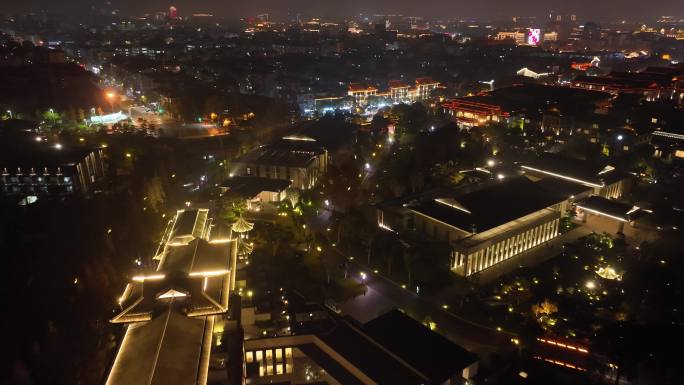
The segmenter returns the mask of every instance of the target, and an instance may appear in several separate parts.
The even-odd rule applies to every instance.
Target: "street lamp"
[[[110,103],[111,111],[112,112],[114,112],[113,104],[115,96],[116,96],[115,93],[111,92],[107,92],[106,95],[106,96]]]
[[[8,115],[9,113],[10,119],[13,119],[13,115],[11,110],[7,110]]]

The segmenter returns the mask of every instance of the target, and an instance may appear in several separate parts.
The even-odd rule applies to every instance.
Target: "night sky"
[[[577,13],[580,21],[622,17],[639,19],[664,15],[684,16],[684,8],[681,0],[551,0],[544,1],[502,0],[309,0],[117,0],[111,0],[114,5],[126,13],[140,14],[165,9],[170,5],[176,5],[181,15],[199,11],[212,13],[222,16],[233,16],[237,17],[265,12],[270,12],[282,15],[300,13],[308,15],[335,16],[346,16],[361,12],[379,12],[434,16],[474,17],[488,19],[507,18],[512,15],[531,15],[542,17],[552,10]],[[94,4],[104,4],[103,0],[37,0],[11,1],[0,1],[0,11],[7,12],[45,9],[84,13]]]

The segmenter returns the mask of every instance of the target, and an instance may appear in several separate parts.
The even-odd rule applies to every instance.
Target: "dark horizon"
[[[523,3],[500,0],[465,1],[429,0],[418,2],[403,0],[396,1],[384,0],[363,1],[359,0],[346,1],[344,9],[340,9],[339,2],[330,0],[315,1],[309,0],[292,0],[285,3],[273,0],[259,0],[251,1],[247,4],[240,2],[212,0],[152,0],[148,1],[114,0],[110,3],[113,9],[119,9],[121,15],[140,15],[166,10],[172,5],[176,6],[180,16],[186,16],[198,12],[205,12],[228,18],[237,18],[269,12],[279,18],[300,14],[308,16],[335,17],[349,17],[360,13],[375,14],[401,14],[411,16],[439,17],[490,20],[508,19],[512,16],[532,16],[542,19],[551,11],[577,14],[579,21],[623,18],[635,21],[651,19],[663,15],[683,17],[682,8],[677,0],[656,0],[649,2],[647,10],[642,8],[637,0],[608,0],[599,2],[588,0],[575,0],[571,6],[560,0],[539,1]],[[63,0],[58,3],[51,0],[32,0],[24,2],[14,2],[0,5],[0,13],[15,13],[36,12],[42,10],[59,13],[68,13],[77,16],[89,14],[92,8],[101,8],[106,1],[80,0]]]

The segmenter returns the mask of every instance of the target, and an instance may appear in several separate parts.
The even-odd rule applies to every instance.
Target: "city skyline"
[[[672,0],[649,3],[577,0],[564,7],[561,0],[542,2],[409,0],[294,1],[142,0],[30,0],[0,4],[0,247],[7,262],[6,336],[0,358],[0,384],[167,385],[578,385],[684,384],[684,367],[671,347],[684,344],[684,66],[684,18]]]
[[[684,16],[677,0],[657,0],[650,2],[648,9],[641,9],[637,0],[620,1],[612,0],[598,2],[587,0],[578,0],[569,5],[560,0],[551,0],[543,2],[515,3],[503,0],[465,1],[429,0],[418,3],[406,0],[402,1],[378,0],[367,1],[355,0],[345,2],[344,8],[339,8],[339,3],[329,0],[315,2],[311,0],[296,0],[285,3],[273,0],[259,0],[246,3],[228,1],[208,0],[191,1],[187,0],[156,0],[141,2],[130,0],[113,0],[108,7],[119,10],[122,15],[140,15],[162,11],[168,11],[169,6],[176,6],[179,16],[187,16],[197,12],[208,12],[222,17],[236,18],[265,13],[270,13],[280,18],[293,17],[298,14],[325,17],[348,17],[363,14],[397,14],[433,17],[490,20],[508,19],[512,16],[530,16],[543,20],[551,11],[563,14],[577,14],[580,21],[587,21],[609,19],[628,19],[636,21],[667,15],[677,18]],[[0,4],[0,12],[14,13],[46,11],[51,12],[63,12],[75,15],[88,13],[106,6],[107,1],[93,1],[67,0],[57,3],[47,0],[32,0],[27,2]]]

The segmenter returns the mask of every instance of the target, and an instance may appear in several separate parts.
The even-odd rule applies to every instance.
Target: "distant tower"
[[[178,18],[178,14],[177,9],[175,6],[170,6],[169,9],[169,18],[174,20]]]

